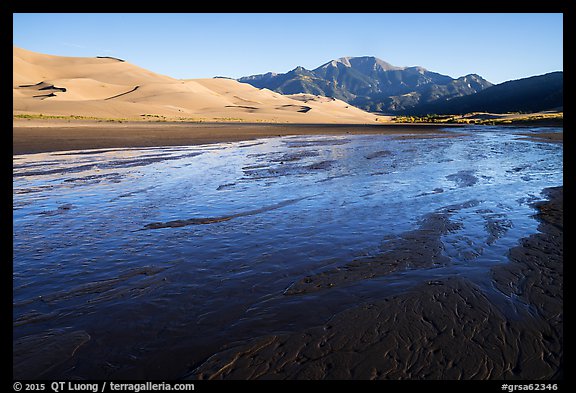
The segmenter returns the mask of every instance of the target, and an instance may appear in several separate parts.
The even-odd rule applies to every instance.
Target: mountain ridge
[[[563,108],[563,71],[555,71],[549,73],[508,81],[492,86],[472,95],[460,97],[445,101],[438,101],[415,107],[405,113],[413,115],[434,114],[462,114],[472,112],[491,112],[495,113],[518,112],[536,112]]]
[[[477,74],[470,74],[457,78],[430,71],[420,66],[398,67],[373,56],[354,57],[348,56],[329,61],[311,70],[299,66],[285,73],[266,73],[237,78],[239,82],[247,83],[258,88],[266,88],[284,94],[296,94],[301,93],[322,95],[339,99],[365,110],[373,112],[397,113],[419,105],[441,99],[448,99],[473,94],[493,85]]]

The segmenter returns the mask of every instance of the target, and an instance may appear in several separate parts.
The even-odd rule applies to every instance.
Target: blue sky
[[[374,56],[397,66],[423,66],[429,70],[456,77],[475,72],[494,83],[536,75],[563,69],[563,15],[558,13],[486,14],[383,14],[340,13],[336,14],[208,14],[31,14],[13,14],[13,44],[22,48],[43,53],[66,56],[115,56],[155,72],[178,78],[203,78],[217,76],[237,77],[268,72],[286,72],[300,65],[310,70],[333,59],[345,56]]]

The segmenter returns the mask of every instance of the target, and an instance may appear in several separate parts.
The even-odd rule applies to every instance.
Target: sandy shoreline
[[[540,133],[521,133],[526,137],[522,138],[525,139],[540,142],[550,142],[563,143],[563,133],[554,132],[556,133],[538,132]]]
[[[369,303],[355,302],[348,310],[344,307],[320,320],[294,329],[272,330],[272,335],[263,336],[250,332],[247,340],[215,345],[200,355],[181,354],[183,368],[176,376],[197,379],[554,379],[562,377],[563,360],[562,257],[562,187],[546,191],[549,201],[534,205],[539,209],[540,233],[522,239],[515,248],[507,249],[510,263],[498,266],[485,273],[489,291],[484,284],[456,275],[429,278],[397,295],[372,298]],[[416,228],[387,239],[385,252],[359,256],[345,260],[343,264],[317,274],[303,273],[285,292],[285,296],[300,296],[409,269],[426,269],[451,263],[443,252],[442,236],[453,230],[458,223],[449,218],[461,210],[476,206],[475,201],[447,205],[424,216]],[[157,145],[165,142],[167,136],[197,138],[203,132],[215,134],[223,138],[238,137],[243,140],[282,132],[302,134],[388,133],[397,138],[413,138],[463,135],[458,130],[447,132],[432,126],[378,126],[209,124],[159,124],[152,123],[103,125],[96,127],[90,122],[74,124],[71,128],[47,122],[44,127],[15,127],[14,131],[44,132],[83,137],[80,141],[88,146],[99,138],[107,142],[132,143],[130,137]],[[90,331],[77,330],[64,334],[51,331],[16,341],[19,352],[25,356],[36,353],[42,342],[53,342],[62,352],[31,362],[39,366],[55,358],[57,367],[70,368],[58,359],[72,359],[76,350],[97,336]],[[159,229],[209,223],[186,215],[183,220],[159,221],[145,225],[145,229]],[[466,169],[445,177],[461,187],[472,186],[476,180]],[[487,244],[502,228],[497,222],[486,220]],[[13,369],[20,373],[41,373],[46,370],[32,368],[27,364],[32,355]],[[218,222],[260,211],[256,209],[209,219]],[[362,155],[363,160],[372,160],[391,152],[380,150]],[[31,312],[16,321],[20,323],[38,317]],[[520,130],[510,129],[513,138],[523,138]],[[447,145],[460,139],[442,140]],[[126,139],[114,141],[114,134]],[[68,212],[66,205],[57,209]]]
[[[403,294],[353,308],[337,314],[324,325],[294,333],[261,337],[213,355],[190,375],[190,379],[533,379],[558,379],[563,377],[563,316],[562,299],[563,277],[563,188],[546,189],[549,201],[537,203],[540,233],[524,238],[520,245],[510,250],[510,263],[491,270],[494,285],[507,296],[515,296],[520,299],[516,317],[510,317],[472,282],[462,277],[450,277],[425,283]],[[419,249],[418,242],[412,248]]]
[[[312,124],[231,123],[137,122],[112,122],[47,120],[13,120],[13,155],[70,150],[108,148],[167,146],[193,145],[224,142],[233,142],[268,137],[295,135],[393,134],[403,134],[417,136],[430,136],[434,134],[456,135],[442,130],[446,126],[430,125],[389,124],[384,125]]]
[[[35,120],[13,119],[13,155],[74,150],[112,148],[172,146],[181,146],[228,142],[235,142],[270,137],[296,135],[324,135],[373,134],[396,135],[403,139],[434,137],[451,137],[462,135],[445,129],[449,128],[458,129],[462,125],[416,124],[308,124],[247,123],[147,122],[138,121],[120,122],[106,122],[90,120]],[[519,133],[526,140],[563,143],[563,133],[538,132],[540,133]]]

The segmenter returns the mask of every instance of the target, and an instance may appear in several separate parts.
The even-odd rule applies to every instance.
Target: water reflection
[[[308,327],[325,322],[332,314],[362,302],[400,292],[423,281],[454,274],[467,276],[487,291],[494,291],[487,283],[489,267],[507,262],[507,250],[537,228],[530,203],[539,198],[543,188],[562,184],[562,145],[528,141],[497,127],[470,127],[468,136],[402,140],[387,136],[300,136],[192,147],[118,149],[25,155],[14,161],[13,179],[14,261],[14,325],[15,375],[34,378],[177,378],[224,345],[252,337]],[[342,268],[354,261],[372,260],[396,247],[409,247],[409,241],[430,214],[441,217],[447,229],[437,233],[442,263],[423,266],[406,265],[366,279],[347,281],[316,291],[290,295],[285,290],[306,277]],[[40,351],[39,344],[59,351]]]

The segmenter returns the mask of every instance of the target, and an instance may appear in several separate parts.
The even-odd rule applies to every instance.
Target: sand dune
[[[287,96],[225,78],[179,80],[146,70],[123,60],[110,57],[100,57],[88,58],[55,56],[37,53],[13,47],[13,102],[14,114],[33,114],[132,119],[200,120],[209,121],[250,121],[300,123],[342,123],[373,124],[378,120],[378,116],[363,111],[344,102],[330,98],[303,94]]]

